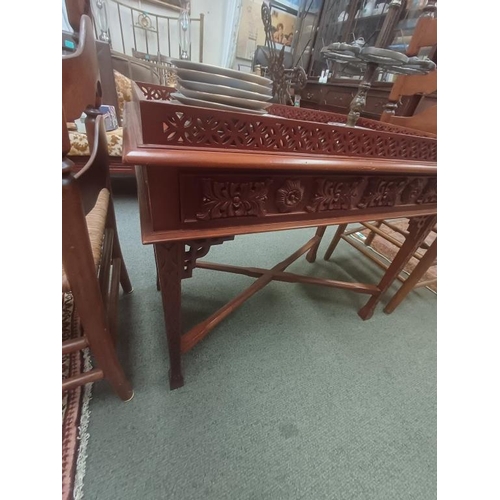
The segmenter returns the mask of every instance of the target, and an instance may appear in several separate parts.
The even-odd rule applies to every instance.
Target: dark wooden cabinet
[[[301,92],[301,107],[326,110],[348,114],[350,104],[358,89],[358,81],[352,80],[344,80],[340,79],[327,83],[320,83],[314,80],[309,80],[304,88]],[[388,99],[392,84],[388,82],[378,82],[374,83],[368,94],[366,106],[362,114],[363,117],[378,120]],[[396,111],[396,115],[401,116],[410,116],[414,114],[417,109],[420,111],[431,105],[436,103],[437,95],[431,95],[424,97],[417,96],[413,97],[404,97]]]

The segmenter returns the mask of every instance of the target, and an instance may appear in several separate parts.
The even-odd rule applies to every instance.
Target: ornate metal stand
[[[268,73],[273,82],[273,91],[274,101],[281,104],[287,104],[293,102],[288,88],[294,88],[295,91],[299,91],[304,88],[307,82],[307,76],[305,71],[301,66],[297,66],[287,71],[284,66],[284,62],[285,46],[278,52],[276,48],[276,44],[274,40],[273,34],[270,7],[263,1],[261,9],[261,17],[263,22],[266,35],[266,46],[270,49],[269,60]]]

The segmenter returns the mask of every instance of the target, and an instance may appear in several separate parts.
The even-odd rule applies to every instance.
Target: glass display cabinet
[[[305,68],[308,76],[308,82],[301,95],[301,106],[326,109],[338,112],[346,112],[352,99],[356,93],[357,87],[363,74],[363,70],[349,64],[334,63],[324,58],[321,50],[334,42],[352,43],[358,41],[366,47],[374,44],[386,18],[390,0],[324,0],[319,4],[312,0],[302,0],[298,15],[299,19],[297,42],[294,48],[295,59]],[[387,48],[405,53],[412,38],[417,21],[423,15],[436,16],[437,4],[436,0],[402,0],[399,18]],[[369,93],[366,107],[362,116],[378,119],[388,98],[389,93],[396,75],[380,70]],[[405,99],[398,108],[397,114],[410,115],[414,113],[419,103],[414,99]],[[429,47],[421,54],[436,62],[437,56],[436,47]],[[436,96],[430,96],[425,99],[435,102]]]

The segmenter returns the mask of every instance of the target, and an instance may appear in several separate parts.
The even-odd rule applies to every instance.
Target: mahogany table
[[[165,319],[170,359],[170,389],[183,386],[181,355],[191,349],[219,323],[246,300],[273,280],[341,288],[371,296],[358,314],[364,319],[370,318],[378,302],[435,224],[437,216],[437,146],[435,136],[362,119],[354,129],[338,124],[346,119],[345,115],[274,105],[267,116],[228,112],[185,106],[169,102],[169,92],[166,88],[140,83],[134,87],[134,101],[127,104],[124,132],[123,162],[135,166],[138,186],[142,242],[154,246]],[[313,262],[326,226],[410,216],[409,235],[379,284],[350,283],[301,275],[285,271],[287,267],[306,252],[308,261]],[[314,237],[289,257],[270,269],[238,267],[199,261],[213,245],[232,239],[237,235],[308,227],[318,227]],[[191,276],[195,267],[242,274],[257,278],[250,287],[204,321],[184,334],[181,328],[181,280]]]

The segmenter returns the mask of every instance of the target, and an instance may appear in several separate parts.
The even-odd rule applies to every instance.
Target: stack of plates
[[[272,80],[253,74],[201,63],[183,60],[171,59],[170,61],[175,67],[178,78],[177,93],[171,94],[171,98],[175,99],[183,104],[232,111],[260,114],[267,114],[266,108],[272,105]]]

